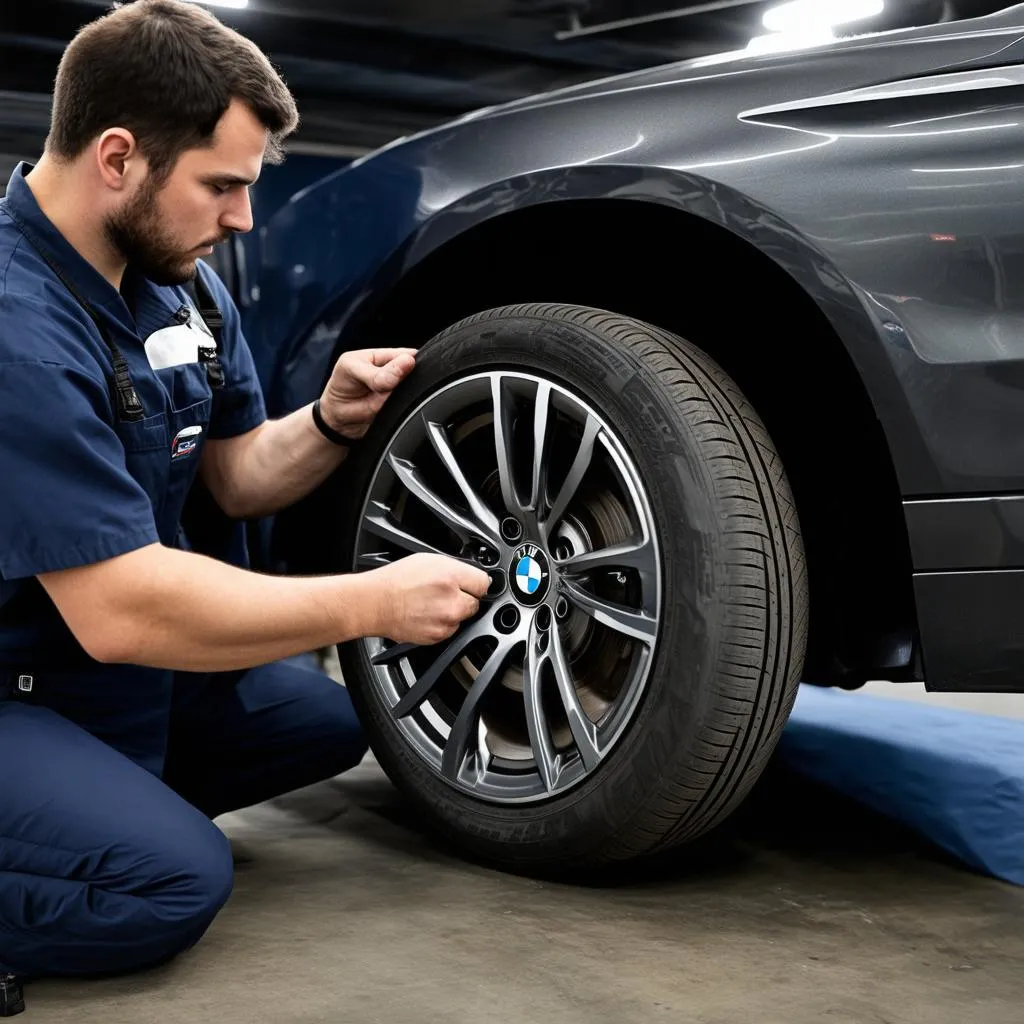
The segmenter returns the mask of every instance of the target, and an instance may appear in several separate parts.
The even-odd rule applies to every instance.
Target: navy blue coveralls
[[[185,289],[161,287],[128,272],[120,293],[77,253],[43,214],[24,178],[25,164],[16,169],[0,207],[0,970],[27,977],[104,973],[148,967],[183,951],[201,937],[229,895],[232,881],[231,847],[210,818],[340,773],[359,762],[367,748],[345,688],[320,673],[285,662],[234,673],[194,674],[95,662],[83,651],[36,579],[37,574],[95,563],[153,543],[187,548],[180,523],[205,440],[241,435],[262,423],[267,414],[234,303],[215,274],[200,262],[200,271],[224,318],[220,356],[226,383],[212,390],[204,364],[158,353],[163,331],[184,325]],[[111,349],[87,311],[54,271],[54,264],[97,315],[123,356],[144,411],[135,421],[118,413]]]

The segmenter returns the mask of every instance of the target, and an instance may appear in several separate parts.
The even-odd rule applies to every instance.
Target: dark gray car
[[[417,372],[387,406],[367,445],[318,496],[277,525],[284,560],[311,571],[369,568],[413,551],[440,550],[488,567],[494,587],[482,613],[450,642],[424,650],[368,639],[342,649],[342,663],[384,768],[435,824],[473,855],[527,869],[601,863],[648,853],[705,834],[735,810],[763,768],[787,719],[799,681],[854,688],[869,679],[924,680],[935,690],[1024,690],[1024,147],[1024,6],[989,17],[844,40],[798,51],[709,57],[493,108],[391,146],[297,195],[262,232],[259,281],[261,317],[274,312],[277,406],[295,409],[318,393],[331,360],[346,346],[422,345]]]

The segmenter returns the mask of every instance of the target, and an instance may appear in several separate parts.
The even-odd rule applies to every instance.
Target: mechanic
[[[476,611],[489,583],[484,571],[438,555],[413,555],[365,573],[293,579],[254,572],[228,548],[199,550],[182,529],[182,510],[198,478],[232,525],[269,515],[302,497],[332,474],[416,361],[411,349],[348,352],[335,365],[318,404],[269,421],[236,307],[203,256],[227,236],[253,227],[248,189],[298,124],[294,99],[263,53],[202,8],[179,0],[139,0],[116,8],[80,30],[63,55],[56,80],[50,133],[38,164],[16,168],[0,209],[0,774],[0,970],[15,978],[119,972],[157,964],[196,944],[229,896],[233,867],[230,844],[211,818],[346,771],[361,760],[368,747],[343,684],[285,659],[364,635],[424,644],[441,641]]]

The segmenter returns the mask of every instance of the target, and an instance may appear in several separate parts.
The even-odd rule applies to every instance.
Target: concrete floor
[[[295,1022],[299,1024],[475,1024],[496,1019],[504,1024],[621,1024],[660,1021],[694,1024],[1019,1024],[1024,1015],[1024,891],[971,874],[892,825],[774,767],[735,822],[734,834],[710,858],[625,876],[614,887],[586,888],[507,876],[464,863],[417,833],[387,779],[370,759],[342,778],[219,820],[239,856],[235,894],[200,946],[167,967],[134,976],[89,982],[43,981],[29,986],[26,1022],[136,1024]]]

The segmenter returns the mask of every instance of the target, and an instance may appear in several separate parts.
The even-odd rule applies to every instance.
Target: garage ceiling
[[[762,18],[780,0],[249,0],[245,9],[215,8],[219,17],[255,40],[281,68],[299,101],[304,123],[295,145],[310,152],[333,145],[360,151],[477,108],[601,76],[741,47],[765,31]],[[0,23],[0,151],[33,157],[45,136],[51,82],[61,52],[78,27],[110,6],[107,0],[17,0],[3,5]],[[925,23],[990,12],[1009,5],[992,0],[885,0],[883,16],[846,27],[851,30]],[[817,5],[861,3],[865,0],[817,0]]]

